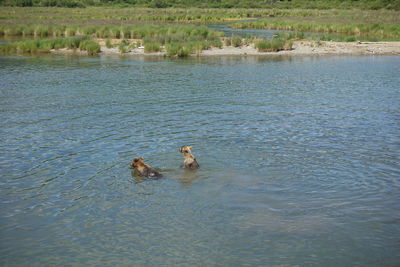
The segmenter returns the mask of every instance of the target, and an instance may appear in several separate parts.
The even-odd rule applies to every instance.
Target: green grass
[[[100,52],[100,45],[96,42],[90,39],[86,36],[77,36],[73,37],[58,38],[30,40],[18,42],[0,46],[0,53],[6,54],[13,53],[49,53],[53,49],[60,49],[64,48],[73,49],[79,49],[83,51],[87,51],[89,55],[94,55]]]
[[[377,22],[372,17],[370,21],[358,20],[354,19],[354,21],[350,20],[346,21],[345,19],[341,20],[339,16],[337,20],[316,18],[315,17],[306,19],[296,19],[292,17],[284,18],[277,18],[261,19],[256,21],[235,23],[231,27],[245,29],[243,28],[265,29],[282,30],[306,32],[310,32],[331,34],[342,35],[344,40],[349,37],[366,41],[371,40],[394,41],[400,40],[400,15],[397,15],[389,21],[385,23],[381,22]]]
[[[129,41],[125,39],[124,39],[119,43],[118,48],[121,53],[126,53],[130,51],[129,49],[130,45],[131,45]]]
[[[146,43],[145,41],[144,48],[144,52],[147,53],[160,52],[161,50],[161,44],[156,42],[147,41]]]
[[[76,35],[77,38],[66,38],[66,42],[70,42],[65,46],[71,49],[81,48],[87,50],[89,54],[93,54],[98,53],[99,48],[95,46],[93,42],[87,43],[79,47],[80,43],[74,43],[82,33],[91,34],[86,38],[105,38],[106,46],[111,47],[111,38],[125,38],[134,39],[133,44],[143,43],[146,53],[158,52],[166,50],[168,55],[172,55],[182,57],[194,53],[199,53],[203,50],[212,47],[222,47],[221,37],[223,36],[223,33],[209,29],[204,26],[189,25],[169,24],[140,24],[134,25],[117,26],[113,25],[109,26],[83,27],[62,27],[62,29],[57,31],[63,36]],[[130,41],[123,39],[118,46],[122,54],[130,51],[131,46]],[[52,27],[39,27],[46,30],[39,36],[57,36],[56,32],[57,26]],[[177,53],[167,52],[174,49],[178,51]],[[39,37],[34,29],[34,36]],[[38,49],[31,49],[33,51]],[[174,48],[179,47],[179,49]]]
[[[239,36],[235,36],[231,37],[231,45],[234,47],[238,47],[242,46],[242,38]]]
[[[176,7],[183,8],[197,7],[204,8],[278,8],[289,9],[297,8],[320,9],[346,9],[350,8],[369,9],[381,9],[383,8],[400,10],[400,4],[399,0],[366,0],[362,1],[344,0],[335,1],[329,0],[299,0],[283,1],[271,0],[267,1],[263,0],[204,0],[121,0],[111,0],[107,1],[101,0],[1,0],[0,5],[7,5],[25,7],[34,6],[38,7],[45,6],[52,6],[72,8],[80,8],[92,6],[136,7],[165,8]]]
[[[166,44],[166,48],[167,56],[172,57],[186,57],[193,52],[192,47],[191,47],[186,44],[178,43],[171,43],[167,45]]]
[[[260,52],[277,52],[283,50],[291,50],[292,48],[292,40],[288,40],[277,38],[275,38],[271,40],[260,40],[255,43],[255,48]]]
[[[360,40],[370,40],[374,41],[389,40],[400,40],[400,12],[385,10],[315,10],[293,9],[244,9],[240,8],[222,9],[179,9],[115,8],[93,7],[82,9],[50,8],[46,7],[28,8],[5,7],[0,9],[0,36],[12,36],[30,38],[34,40],[0,46],[0,51],[4,53],[27,52],[31,53],[40,52],[47,52],[53,49],[65,48],[86,50],[90,54],[97,54],[101,49],[93,38],[103,38],[107,47],[112,47],[112,39],[118,39],[122,40],[118,46],[122,53],[128,52],[133,46],[144,45],[146,53],[164,51],[169,56],[183,57],[192,54],[197,54],[206,49],[225,45],[237,47],[254,44],[259,51],[275,51],[291,49],[292,40],[309,39],[320,41],[329,40],[349,42]],[[232,24],[237,28],[272,29],[298,31],[290,34],[279,34],[272,40],[257,40],[253,37],[243,38],[236,36],[222,39],[223,33],[212,30],[200,24],[233,21],[238,21],[245,19],[258,19]],[[319,33],[314,35],[306,34],[302,32]]]
[[[113,46],[113,45],[110,39],[106,39],[105,44],[107,48],[112,48]]]
[[[141,39],[157,35],[171,35],[175,33],[186,35],[187,28],[194,28],[198,30],[194,35],[202,36],[211,34],[209,30],[190,24],[191,23],[213,23],[254,19],[258,19],[255,21],[238,22],[232,25],[237,28],[245,28],[290,30],[306,32],[314,32],[354,36],[358,39],[395,40],[400,40],[400,13],[392,10],[326,10],[282,9],[244,9],[240,8],[222,9],[160,9],[138,8],[115,8],[93,7],[82,9],[38,7],[34,8],[2,7],[0,11],[0,36],[22,36],[27,37],[32,36],[39,38],[84,35],[100,38],[135,39]]]
[[[87,51],[89,55],[95,55],[99,53],[101,51],[100,46],[98,43],[92,40],[85,40],[81,42],[80,41],[79,48],[80,50]]]
[[[399,23],[399,13],[391,10],[355,10],[355,5],[351,9],[347,10],[281,9],[245,9],[241,8],[229,9],[178,9],[120,8],[115,8],[93,7],[82,9],[78,9],[50,7],[23,8],[17,7],[4,7],[0,8],[0,25],[7,27],[18,28],[21,26],[32,29],[34,25],[43,25],[54,28],[75,26],[81,28],[82,34],[91,35],[94,29],[103,26],[118,26],[122,27],[145,22],[147,24],[152,22],[189,24],[190,23],[200,23],[204,24],[231,21],[237,21],[258,18],[294,18],[297,20],[303,20],[316,19],[321,22],[326,21],[335,21],[367,23]]]

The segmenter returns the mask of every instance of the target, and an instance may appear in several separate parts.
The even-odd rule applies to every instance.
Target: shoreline
[[[400,55],[400,42],[345,42],[319,41],[301,40],[303,41],[294,41],[292,50],[284,50],[276,52],[258,52],[253,45],[242,46],[240,47],[224,46],[221,48],[213,48],[197,53],[188,55],[191,57],[196,56],[206,57],[215,56],[257,56],[280,55],[287,55],[292,56],[301,55],[305,56],[306,55]],[[121,53],[117,47],[107,48],[104,44],[103,40],[98,40],[101,47],[101,52],[97,55],[124,55],[133,56],[137,55],[144,56],[165,56],[166,52],[161,52],[145,53],[143,48],[135,48],[126,53]],[[57,50],[51,50],[51,54],[66,54],[87,55],[86,51],[73,50],[67,49],[61,49]]]

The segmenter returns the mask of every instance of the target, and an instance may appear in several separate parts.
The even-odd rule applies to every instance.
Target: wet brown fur
[[[193,146],[182,146],[179,150],[179,152],[183,154],[184,158],[184,163],[182,166],[182,168],[190,169],[195,170],[193,169],[197,169],[200,167],[196,159],[192,153],[191,151],[192,147]]]
[[[155,170],[149,165],[144,163],[144,159],[142,158],[136,158],[131,162],[130,166],[136,170],[140,176],[142,176],[152,178],[158,178],[162,177],[162,174]]]

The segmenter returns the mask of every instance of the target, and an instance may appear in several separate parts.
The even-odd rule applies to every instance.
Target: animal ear
[[[139,159],[143,161],[144,161],[144,160],[141,156]]]
[[[188,146],[189,149],[192,149],[192,146]]]

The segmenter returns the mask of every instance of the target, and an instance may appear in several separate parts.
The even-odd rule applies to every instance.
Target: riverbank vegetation
[[[380,41],[387,40],[391,41],[400,40],[400,12],[391,10],[323,10],[285,9],[242,9],[238,8],[222,9],[202,9],[196,8],[184,9],[119,8],[107,7],[73,8],[43,7],[28,8],[14,7],[2,7],[0,11],[0,37],[24,39],[9,45],[2,45],[0,51],[41,52],[62,48],[79,49],[87,51],[91,54],[99,53],[100,47],[96,45],[97,39],[104,39],[105,47],[112,47],[111,39],[116,40],[120,53],[126,53],[138,47],[144,46],[144,51],[148,53],[164,51],[167,55],[180,57],[190,54],[197,54],[204,50],[216,47],[229,46],[238,47],[252,45],[260,51],[277,51],[290,49],[294,40],[305,39],[343,41]],[[230,27],[241,28],[288,30],[294,33],[284,35],[276,35],[272,40],[263,40],[254,36],[243,38],[238,36],[224,37],[224,33],[209,29],[206,25],[214,23],[229,23]],[[59,43],[72,42],[70,37],[82,38],[82,42],[76,47]]]
[[[260,9],[160,9],[138,8],[92,8],[78,9],[56,8],[27,8],[5,7],[0,9],[0,36],[17,36],[28,37],[32,36],[37,38],[82,35],[94,35],[99,38],[142,38],[154,31],[160,23],[199,24],[206,24],[236,21],[231,27],[239,28],[270,29],[325,33],[330,34],[334,33],[379,41],[380,40],[398,40],[400,36],[400,16],[399,12],[387,10],[304,10]]]
[[[152,22],[175,23],[200,23],[204,24],[235,21],[260,19],[265,18],[277,18],[323,22],[364,23],[400,23],[399,12],[388,10],[357,10],[353,9],[345,10],[324,10],[290,9],[206,9],[191,8],[189,9],[170,8],[162,9],[140,8],[109,8],[103,7],[75,8],[42,7],[32,8],[2,7],[0,10],[0,25],[10,27],[18,27],[22,25],[51,25],[78,26],[99,25],[104,26],[117,25],[122,26],[136,24],[140,22],[144,22],[148,23]]]
[[[0,0],[0,5],[7,6],[34,7],[56,7],[79,8],[94,6],[133,7],[164,8],[191,8],[195,7],[200,8],[270,8],[291,9],[295,8],[310,9],[370,9],[391,9],[400,10],[400,0],[360,0],[356,1],[352,0],[271,0],[267,1],[263,0]]]
[[[87,8],[83,9],[53,8],[32,8],[2,7],[0,11],[0,36],[27,36],[42,37],[54,36],[94,35],[104,38],[142,38],[134,36],[144,35],[159,23],[200,24],[235,22],[232,27],[241,28],[270,29],[343,34],[357,36],[363,36],[380,40],[398,40],[400,33],[400,15],[398,11],[384,10],[302,10],[294,9],[290,10],[274,9],[160,9],[138,8]]]
[[[73,37],[58,38],[35,40],[31,40],[16,42],[0,46],[0,52],[5,54],[12,53],[48,53],[54,49],[61,49],[65,48],[69,49],[74,50],[80,49],[82,51],[86,51],[90,55],[96,54],[100,52],[100,45],[95,41],[90,39],[86,36],[77,36]]]
[[[365,23],[328,22],[312,20],[299,20],[275,18],[270,18],[249,22],[242,22],[231,25],[233,27],[243,29],[247,28],[258,29],[267,29],[289,31],[296,31],[313,33],[327,33],[324,35],[310,35],[310,37],[319,37],[326,38],[329,36],[337,41],[350,40],[381,41],[393,41],[400,40],[400,23],[375,23],[371,22]]]
[[[100,45],[94,40],[99,38],[106,39],[105,46],[110,48],[113,46],[110,39],[122,39],[118,44],[119,52],[126,53],[132,49],[141,46],[143,43],[145,53],[161,52],[164,48],[169,56],[184,56],[195,53],[199,53],[203,50],[213,47],[222,47],[222,41],[223,33],[209,29],[205,26],[170,24],[152,24],[126,26],[122,27],[114,26],[102,26],[98,27],[92,26],[84,28],[59,28],[55,26],[40,27],[27,31],[22,28],[16,32],[17,36],[30,37],[40,37],[38,39],[17,42],[6,45],[0,46],[0,52],[6,53],[17,52],[27,52],[31,53],[38,52],[48,52],[54,49],[68,48],[71,49],[80,49],[86,51],[90,54],[94,54],[100,52]],[[131,42],[127,39],[134,39],[135,41]],[[94,43],[98,44],[95,47]]]

